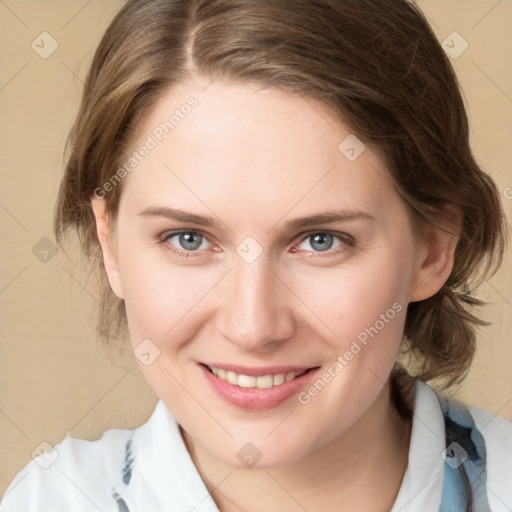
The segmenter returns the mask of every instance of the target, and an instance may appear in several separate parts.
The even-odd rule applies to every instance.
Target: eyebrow
[[[291,220],[285,223],[285,227],[292,230],[301,229],[331,223],[335,223],[348,222],[358,220],[376,220],[369,213],[355,209],[348,209],[346,210],[325,212]],[[212,217],[204,216],[195,214],[181,210],[158,206],[155,206],[146,208],[137,215],[148,218],[155,217],[162,217],[187,223],[210,227],[220,227],[221,223]]]
[[[296,219],[291,220],[285,223],[285,227],[292,229],[299,229],[312,227],[323,224],[347,222],[358,220],[374,220],[373,216],[366,212],[355,209],[348,209],[350,210],[330,211]]]
[[[156,206],[158,207],[149,207],[140,212],[138,215],[144,217],[162,217],[187,223],[193,223],[199,225],[217,227],[220,223],[212,217],[203,216],[180,210]]]

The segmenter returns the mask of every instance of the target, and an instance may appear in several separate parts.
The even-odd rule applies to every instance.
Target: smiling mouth
[[[267,389],[280,386],[301,376],[316,368],[310,368],[304,370],[269,374],[256,376],[240,374],[233,371],[207,365],[203,364],[204,367],[211,373],[220,379],[238,387],[245,388],[250,388]]]

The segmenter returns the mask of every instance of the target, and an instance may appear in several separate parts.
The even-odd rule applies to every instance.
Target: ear
[[[101,246],[103,256],[103,260],[109,283],[113,292],[118,298],[123,299],[123,295],[117,257],[116,252],[113,228],[108,218],[106,211],[106,204],[104,199],[99,199],[95,197],[91,199],[91,204],[95,219],[97,233]]]
[[[444,213],[445,219],[443,228],[430,227],[418,251],[418,263],[411,284],[408,301],[413,302],[424,300],[436,294],[442,288],[453,270],[455,249],[461,232],[463,215],[460,210],[454,207],[448,207]]]

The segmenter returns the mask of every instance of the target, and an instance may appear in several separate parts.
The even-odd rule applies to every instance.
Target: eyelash
[[[348,248],[354,246],[354,240],[350,235],[326,230],[324,231],[312,231],[298,235],[301,237],[299,241],[296,245],[299,245],[309,238],[319,234],[332,236],[342,242],[342,245],[334,249],[326,250],[324,255],[322,251],[306,251],[317,255],[314,257],[330,257],[338,255],[348,250]],[[192,250],[188,251],[178,249],[169,243],[169,239],[181,234],[192,234],[199,235],[208,242],[211,243],[207,234],[199,230],[177,230],[179,231],[165,232],[159,236],[159,243],[166,250],[182,258],[200,257],[205,250]]]
[[[168,243],[168,240],[173,237],[182,234],[191,234],[200,235],[210,243],[209,239],[207,235],[201,231],[197,230],[177,230],[179,231],[166,232],[159,236],[159,242],[163,245],[164,249],[172,253],[184,258],[194,257],[201,256],[200,252],[204,252],[199,250],[191,251],[180,250]]]

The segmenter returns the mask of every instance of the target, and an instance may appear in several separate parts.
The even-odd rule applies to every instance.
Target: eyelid
[[[321,229],[317,230],[310,230],[300,234],[298,237],[299,243],[316,234],[325,234],[330,235],[339,239],[347,243],[352,244],[355,242],[354,238],[350,235],[346,233],[325,229]]]
[[[312,251],[304,250],[303,252],[311,253],[317,255],[314,257],[328,257],[337,255],[347,250],[347,245],[351,247],[354,246],[355,242],[354,238],[350,234],[324,229],[319,230],[312,230],[302,233],[298,241],[294,245],[292,249],[293,252],[298,252],[297,246],[309,238],[317,234],[329,235],[338,239],[343,244],[339,247],[322,251]]]
[[[163,242],[172,237],[180,234],[187,233],[192,233],[200,235],[211,243],[210,236],[206,233],[199,229],[180,229],[165,231],[159,235],[159,239]]]
[[[193,228],[195,229],[181,229],[171,230],[161,233],[158,237],[158,241],[164,248],[166,250],[172,253],[177,254],[182,257],[189,257],[200,256],[206,250],[198,250],[188,251],[180,248],[169,242],[169,239],[181,234],[186,233],[191,233],[199,235],[205,239],[209,244],[213,245],[209,235],[201,230]]]

